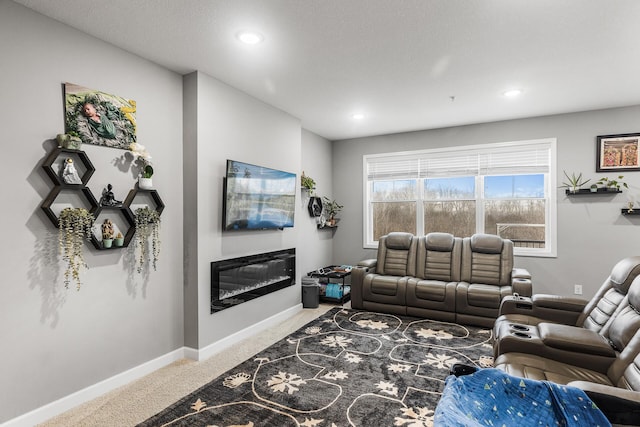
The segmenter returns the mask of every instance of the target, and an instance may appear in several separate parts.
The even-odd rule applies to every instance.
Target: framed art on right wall
[[[640,171],[639,147],[640,137],[640,133],[632,133],[628,134],[606,135],[597,136],[597,145],[596,172],[619,171]]]

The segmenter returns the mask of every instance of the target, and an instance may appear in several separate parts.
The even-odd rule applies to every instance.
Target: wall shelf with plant
[[[95,219],[92,213],[83,208],[66,208],[61,211],[58,219],[59,223],[59,231],[58,240],[60,252],[63,260],[66,264],[66,268],[64,274],[64,279],[65,287],[68,287],[72,280],[76,283],[77,290],[81,288],[80,272],[81,268],[87,268],[83,252],[84,241],[90,239],[92,235],[92,227]]]
[[[565,194],[568,196],[589,195],[612,195],[622,193],[622,190],[615,189],[611,190],[606,188],[597,188],[597,190],[593,191],[589,189],[581,189],[576,192],[570,192],[569,189],[565,190]]]
[[[160,247],[160,239],[159,234],[161,221],[160,218],[160,212],[147,206],[138,208],[134,211],[135,225],[135,245],[137,253],[137,272],[142,273],[146,264],[151,264],[154,270],[156,270],[159,257]],[[151,244],[151,254],[148,249],[149,243]],[[148,256],[151,255],[151,260]]]
[[[91,241],[96,249],[101,250],[120,249],[128,246],[135,233],[135,222],[131,210],[125,206],[100,206],[94,215],[96,219],[94,223]],[[113,233],[105,233],[111,236],[112,241],[111,244],[105,244],[105,238],[108,239],[105,235],[103,228],[106,220],[111,221],[113,228]]]
[[[622,192],[621,187],[628,188],[628,184],[621,180],[625,177],[621,175],[616,178],[601,177],[597,182],[597,183],[603,186],[607,191],[616,192]]]
[[[314,179],[307,175],[306,175],[304,171],[303,170],[301,177],[301,185],[302,189],[308,191],[311,196],[313,195],[316,187],[316,183]]]
[[[338,203],[335,199],[333,200],[329,199],[327,196],[323,196],[322,202],[324,211],[327,215],[327,220],[325,226],[334,227],[336,226],[337,219],[336,216],[343,208],[344,206]]]
[[[69,139],[67,135],[59,135],[57,139],[59,144],[50,151],[42,162],[42,167],[54,185],[40,207],[55,227],[59,228],[59,248],[67,267],[64,274],[64,281],[66,288],[73,280],[79,290],[81,285],[80,272],[82,267],[87,268],[84,258],[83,247],[85,242],[92,242],[95,248],[101,250],[127,247],[136,234],[142,239],[151,239],[152,266],[156,268],[159,251],[159,218],[165,206],[157,191],[150,188],[142,188],[139,183],[128,194],[124,202],[116,201],[109,183],[99,203],[86,185],[95,171],[94,167],[89,158],[76,141]],[[141,177],[150,179],[153,174],[149,156],[144,147],[138,145],[132,152],[137,159],[142,159],[142,168]],[[146,244],[139,259],[141,265],[147,258]],[[140,215],[136,217],[132,211],[132,205]],[[146,186],[144,180],[142,186]]]

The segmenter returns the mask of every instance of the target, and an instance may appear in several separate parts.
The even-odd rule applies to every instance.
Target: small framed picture
[[[596,172],[619,171],[640,171],[639,147],[640,133],[632,133],[630,134],[606,135],[597,136],[597,157]]]

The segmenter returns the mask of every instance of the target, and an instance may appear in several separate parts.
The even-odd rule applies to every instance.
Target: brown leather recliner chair
[[[555,323],[541,322],[537,325],[523,326],[528,329],[513,328],[513,324],[504,324],[500,330],[494,348],[498,350],[498,354],[509,354],[513,352],[530,354],[603,373],[607,371],[620,352],[625,348],[631,336],[635,334],[640,327],[640,314],[635,312],[637,306],[640,306],[640,275],[631,284],[627,294],[623,299],[621,303],[604,327],[597,330]]]
[[[510,352],[522,352],[542,355],[560,360],[571,358],[577,344],[571,343],[582,343],[584,356],[575,362],[583,366],[591,366],[596,369],[602,369],[610,363],[608,359],[614,356],[609,345],[602,342],[602,337],[607,338],[609,325],[613,317],[619,311],[632,283],[640,274],[640,256],[633,256],[618,262],[595,296],[588,302],[581,299],[551,295],[538,294],[531,298],[517,299],[514,305],[511,297],[502,302],[501,315],[494,324],[494,356]]]
[[[546,380],[561,384],[566,384],[603,395],[610,395],[631,401],[640,402],[640,310],[640,277],[631,284],[627,295],[607,326],[608,340],[615,355],[605,370],[597,370],[574,364],[568,361],[553,360],[536,354],[514,353],[501,354],[495,361],[495,367],[515,376],[540,380]],[[579,352],[574,360],[581,360]],[[554,324],[558,326],[568,327],[565,325]]]
[[[403,232],[393,232],[380,238],[376,260],[371,263],[371,269],[375,268],[375,273],[370,273],[368,269],[362,268],[352,270],[352,281],[359,284],[351,287],[351,304],[353,308],[397,314],[406,315],[406,286],[409,276],[415,276],[416,266],[416,252],[418,239],[412,234]]]
[[[590,301],[579,298],[561,296],[546,294],[535,294],[528,304],[522,304],[522,310],[508,310],[508,314],[501,311],[501,315],[496,321],[496,326],[501,322],[506,321],[514,323],[529,325],[535,325],[541,322],[552,322],[584,327],[598,331],[603,327],[620,304],[626,294],[631,283],[640,273],[640,256],[632,256],[619,261],[613,268],[610,274]]]
[[[409,278],[407,282],[406,302],[408,315],[444,321],[455,322],[456,304],[456,288],[460,279],[462,239],[447,233],[433,232],[419,238],[417,245],[416,277]]]
[[[506,296],[511,295],[515,292],[527,296],[531,296],[531,282],[529,273],[518,275],[518,269],[513,270],[513,242],[495,235],[483,234],[477,234],[463,239],[462,252],[461,282],[457,285],[456,296],[456,322],[464,324],[473,324],[488,327],[492,327],[499,314],[501,301]]]

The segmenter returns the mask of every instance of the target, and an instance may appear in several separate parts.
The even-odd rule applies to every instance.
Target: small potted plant
[[[149,153],[143,145],[137,143],[133,143],[128,146],[134,159],[141,170],[138,177],[138,187],[144,189],[152,189],[152,178],[154,170],[151,164],[151,157]]]
[[[332,227],[336,225],[336,220],[335,215],[342,210],[343,206],[334,200],[329,199],[326,195],[323,198],[323,208],[328,215],[328,224]]]
[[[80,150],[82,142],[80,138],[78,133],[74,131],[70,131],[69,133],[62,134],[58,134],[56,137],[57,142],[59,147],[69,149]]]
[[[160,215],[155,209],[151,209],[147,206],[136,209],[134,214],[135,220],[135,245],[139,253],[137,258],[138,264],[137,269],[138,273],[142,273],[143,267],[148,260],[148,240],[151,239],[152,253],[152,264],[155,271],[156,269],[160,247],[159,231],[160,225]]]
[[[114,235],[114,229],[113,224],[111,220],[106,218],[101,226],[102,234],[102,243],[104,248],[111,248],[112,246]]]
[[[590,190],[592,193],[596,193],[598,191],[598,187],[597,184],[592,184],[590,188]]]
[[[628,188],[628,184],[621,180],[625,177],[621,175],[616,178],[601,177],[597,182],[605,187],[607,191],[616,191],[614,192],[620,191],[621,186]]]
[[[313,192],[315,189],[316,184],[314,179],[306,175],[305,174],[303,170],[301,177],[301,184],[304,189],[309,191],[311,196],[312,194],[313,196]]]
[[[124,243],[124,238],[121,232],[118,232],[113,242],[113,244],[117,247],[122,247]]]
[[[80,268],[83,267],[87,268],[83,254],[83,245],[85,239],[90,239],[92,234],[92,227],[95,219],[91,213],[86,209],[82,208],[64,208],[59,215],[59,248],[67,267],[64,274],[64,282],[67,289],[71,280],[75,280],[78,291],[81,285],[80,276]]]
[[[563,171],[564,175],[565,175],[566,179],[559,188],[566,188],[569,193],[575,193],[579,192],[580,187],[590,182],[591,179],[583,180],[582,173],[576,174],[572,172],[570,176],[568,175],[566,171]]]
[[[139,177],[139,188],[146,189],[153,189],[152,177],[154,172],[153,168],[151,164],[145,163],[144,167],[143,167],[141,175]]]

